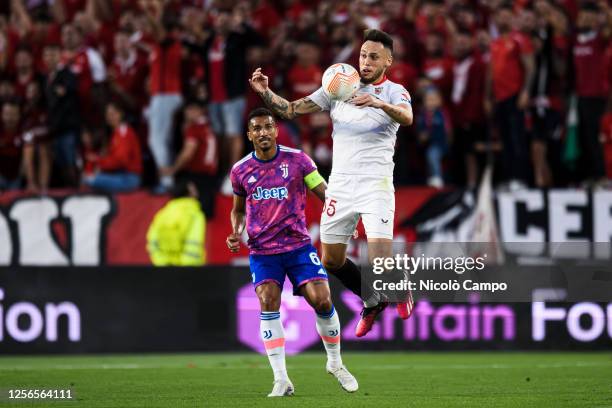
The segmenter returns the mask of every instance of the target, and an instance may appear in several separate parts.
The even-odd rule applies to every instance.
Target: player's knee
[[[322,297],[318,297],[313,300],[313,307],[317,313],[326,313],[330,312],[332,308],[332,304],[331,297],[329,296],[320,296]]]
[[[280,307],[280,298],[271,293],[260,293],[258,297],[260,302],[260,306],[262,311],[277,311]]]
[[[333,256],[327,255],[323,255],[322,260],[323,265],[325,268],[327,270],[333,274],[334,272],[335,271],[339,269],[344,265],[345,261],[344,257]]]

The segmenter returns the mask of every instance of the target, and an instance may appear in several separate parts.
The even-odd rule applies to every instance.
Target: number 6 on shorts
[[[314,265],[319,266],[321,265],[321,262],[318,257],[316,252],[311,252],[309,255],[311,260]]]

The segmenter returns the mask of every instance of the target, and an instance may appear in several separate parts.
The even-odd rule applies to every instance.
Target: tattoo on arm
[[[319,106],[317,105],[307,97],[291,102],[289,102],[285,99],[275,94],[275,93],[268,89],[260,95],[266,106],[279,116],[285,119],[292,119],[299,115],[303,114],[316,112],[321,110]]]
[[[310,99],[308,97],[304,97],[292,103],[294,111],[296,115],[318,112],[322,109]]]
[[[287,119],[291,118],[288,112],[289,108],[289,104],[287,100],[278,96],[268,89],[261,95],[261,97],[268,108],[269,108],[276,114],[283,118]]]
[[[400,106],[388,104],[384,106],[383,111],[389,115],[392,119],[401,124],[406,125],[410,125],[413,120],[412,110],[409,108],[404,108]]]

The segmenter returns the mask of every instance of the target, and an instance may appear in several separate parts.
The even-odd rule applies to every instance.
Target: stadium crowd
[[[275,88],[291,101],[308,95],[319,87],[324,69],[335,62],[346,62],[356,67],[364,28],[380,28],[394,37],[394,63],[387,73],[388,78],[405,86],[411,92],[415,118],[414,126],[400,128],[396,149],[396,184],[475,186],[485,163],[494,162],[497,180],[507,188],[569,186],[607,187],[612,176],[612,9],[607,1],[555,0],[521,0],[508,3],[495,0],[239,0],[7,0],[0,3],[0,190],[24,188],[34,193],[44,193],[49,187],[88,188],[116,192],[146,187],[163,193],[178,179],[193,180],[205,198],[219,190],[232,193],[227,177],[230,166],[249,150],[244,130],[246,112],[262,103],[247,82],[253,69],[261,66]],[[314,158],[324,176],[331,170],[331,122],[326,112],[280,123],[279,143],[303,149]]]

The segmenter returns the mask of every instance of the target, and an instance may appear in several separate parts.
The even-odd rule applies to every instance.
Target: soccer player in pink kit
[[[317,313],[316,327],[327,353],[326,371],[336,377],[343,388],[350,393],[358,390],[358,383],[342,363],[340,352],[340,322],[331,300],[327,274],[320,261],[308,235],[305,219],[305,207],[307,187],[324,202],[326,185],[312,160],[303,152],[275,144],[278,131],[272,112],[265,108],[258,108],[249,113],[247,134],[255,150],[234,165],[230,174],[234,195],[233,209],[231,214],[232,232],[227,238],[227,246],[233,253],[239,250],[241,234],[246,224],[253,284],[261,305],[260,332],[274,375],[274,385],[269,397],[293,395],[294,387],[287,374],[285,361],[284,332],[279,311],[283,284],[287,275],[293,286],[295,295],[302,295]]]

